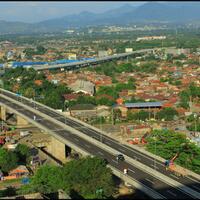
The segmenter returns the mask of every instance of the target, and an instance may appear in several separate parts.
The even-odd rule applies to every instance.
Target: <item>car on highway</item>
[[[122,154],[118,154],[116,157],[117,161],[124,161],[125,159],[123,155]]]

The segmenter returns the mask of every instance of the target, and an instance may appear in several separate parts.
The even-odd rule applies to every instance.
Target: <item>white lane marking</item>
[[[99,154],[104,155],[102,152],[98,152]]]
[[[138,151],[130,147],[125,145],[126,144],[121,144],[117,141],[114,140],[114,139],[107,137],[105,138],[109,140],[110,140],[115,143],[121,146],[122,146],[132,152],[136,153],[136,154],[141,156],[144,157],[149,160],[153,161],[156,159],[154,157],[151,157],[145,154],[146,153],[141,153]],[[156,164],[163,166],[162,162],[161,164],[158,160],[156,160]],[[95,134],[95,130],[90,130],[93,131]],[[142,159],[137,159],[140,160]]]
[[[156,169],[160,169],[158,167],[153,164],[151,164],[152,167]]]
[[[118,161],[117,161],[113,159],[112,160],[112,161],[118,164]]]
[[[154,158],[149,157],[144,154],[141,153],[129,147],[124,146],[126,145],[120,144],[116,141],[111,138],[107,137],[106,138],[106,139],[111,140],[111,141],[116,143],[120,145],[121,146],[122,146],[131,151],[136,153],[141,156],[145,157],[150,160],[153,160]],[[99,135],[100,134],[96,133],[96,130],[90,129],[91,131],[95,133],[95,135]],[[80,126],[80,123],[77,122],[72,120],[74,124],[76,124]],[[105,143],[109,145],[111,145],[110,143],[106,141]],[[136,157],[135,159],[137,160],[141,160],[141,159]],[[157,164],[162,165],[162,163],[156,162]],[[123,152],[125,152],[125,150],[119,149]],[[54,114],[56,113],[53,111],[49,111],[52,112]],[[96,136],[95,139],[98,139]],[[88,128],[90,127],[85,127]]]
[[[173,174],[170,174],[170,176],[175,177],[173,178],[180,179],[178,177]]]
[[[167,190],[168,193],[174,196],[178,196],[176,194],[169,190]]]
[[[51,130],[56,132],[59,131],[65,131],[67,130],[65,129],[54,129],[56,130]],[[66,134],[67,132],[64,133]]]
[[[90,148],[92,147],[86,144],[85,145],[86,147]]]
[[[80,141],[76,138],[73,138],[77,141]]]
[[[125,150],[120,148],[119,149],[120,151],[125,152]]]
[[[106,141],[105,143],[109,145],[112,145],[110,143]]]
[[[195,182],[200,184],[200,181],[197,180],[190,177],[186,177],[189,179]]]
[[[191,186],[191,187],[196,189],[200,191],[200,188],[196,186]]]
[[[144,179],[153,184],[154,184],[154,182],[147,178]]]
[[[23,110],[27,111],[23,108],[19,108],[21,109],[16,109],[16,111],[18,111],[22,110],[23,112]]]
[[[134,159],[137,160],[142,160],[136,156],[134,156]]]
[[[135,173],[135,171],[131,169],[128,168],[128,171],[130,171],[134,173]]]

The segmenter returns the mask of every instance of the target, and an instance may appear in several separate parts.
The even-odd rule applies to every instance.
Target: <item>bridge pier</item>
[[[51,137],[51,141],[47,147],[47,151],[51,154],[56,158],[61,161],[64,162],[66,161],[66,149],[65,144],[61,142],[54,137]]]
[[[1,106],[0,109],[0,116],[1,120],[6,121],[6,108],[3,106]]]

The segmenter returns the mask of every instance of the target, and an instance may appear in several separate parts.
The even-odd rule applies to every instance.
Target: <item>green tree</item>
[[[92,157],[88,157],[78,160],[74,160],[68,163],[64,166],[63,173],[64,179],[62,179],[63,181],[63,189],[68,192],[72,191],[73,190],[77,192],[82,196],[87,199],[88,198],[107,198],[111,196],[113,192],[114,187],[114,183],[112,177],[112,173],[110,169],[106,167],[106,164],[104,160],[100,158],[96,157],[90,158]],[[97,194],[97,190],[99,189],[101,188],[103,192],[101,197]]]
[[[127,120],[131,121],[132,120],[134,119],[134,113],[130,110],[128,110],[127,113]]]
[[[24,92],[24,96],[28,97],[29,98],[33,98],[35,95],[35,91],[32,87],[28,87]]]
[[[14,152],[6,150],[7,149],[0,148],[0,166],[2,171],[7,173],[8,172],[18,166],[17,165],[18,160],[17,156]]]
[[[140,111],[136,113],[135,112],[133,118],[136,120],[140,120],[144,121],[148,119],[149,117],[149,112],[147,112],[143,110]]]
[[[23,164],[27,164],[29,162],[31,154],[31,150],[27,145],[23,144],[18,144],[15,150],[16,153],[19,159],[19,161],[23,163]]]
[[[31,180],[29,185],[27,185],[23,186],[19,192],[19,193],[24,194],[34,192],[39,192],[45,194],[57,192],[62,186],[61,184],[62,182],[62,175],[61,168],[56,166],[44,165],[39,168],[36,173]]]
[[[176,115],[178,115],[178,113],[175,109],[170,107],[171,108],[165,108],[158,112],[156,116],[157,118],[161,120],[161,119],[165,119],[165,120],[169,121],[173,120]]]
[[[52,92],[48,94],[46,93],[44,98],[43,103],[48,106],[55,109],[60,109],[62,108],[64,103],[64,98],[62,101],[62,96],[55,91],[52,91]]]
[[[36,49],[36,54],[42,55],[46,53],[47,50],[42,46],[40,45],[41,46],[37,46]]]
[[[97,99],[96,102],[98,105],[102,105],[111,106],[116,102],[113,100],[111,100],[105,97],[104,97]]]
[[[77,160],[73,160],[67,163],[62,167],[53,166],[45,165],[39,168],[34,176],[31,180],[30,184],[23,186],[18,193],[22,194],[34,192],[48,193],[57,192],[58,189],[62,189],[69,194],[74,191],[85,198],[108,198],[112,195],[114,187],[114,183],[111,169],[106,167],[106,162],[102,158],[94,157],[88,157]],[[102,191],[99,195],[98,191]]]
[[[110,86],[100,86],[100,87],[97,92],[96,94],[97,96],[100,95],[105,94],[111,96],[115,99],[118,97],[118,94],[114,87]]]
[[[149,151],[164,158],[170,160],[176,153],[180,153],[179,154],[178,158],[174,161],[178,164],[195,172],[200,174],[200,148],[187,140],[185,135],[173,131],[167,130],[154,130],[151,134],[151,136],[147,138],[148,143],[146,147],[148,151]]]
[[[32,58],[33,55],[35,55],[35,50],[32,48],[26,48],[23,52],[25,53],[28,58]]]
[[[122,115],[122,114],[120,109],[113,109],[113,115],[114,125],[118,119],[119,121]]]

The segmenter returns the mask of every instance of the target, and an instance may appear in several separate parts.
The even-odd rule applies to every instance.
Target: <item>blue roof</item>
[[[0,67],[3,67],[3,64],[0,64]]]
[[[145,102],[143,103],[125,103],[125,107],[129,108],[133,108],[148,107],[160,107],[164,104],[161,102]]]
[[[34,62],[30,61],[24,62],[13,61],[12,63],[12,67],[21,67],[25,66],[24,67],[28,65],[28,66],[37,65],[41,65],[46,64],[50,65],[63,64],[76,62],[83,61],[91,60],[95,60],[95,56],[94,58],[82,58],[78,60],[66,60],[68,59],[57,60],[50,62],[41,62],[43,61]],[[0,63],[0,66],[1,67],[4,67],[2,66],[1,65]]]
[[[38,65],[47,64],[47,62],[30,62],[32,61],[28,62],[18,62],[14,61],[12,64],[13,67],[23,66],[28,65]]]

